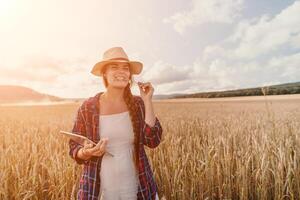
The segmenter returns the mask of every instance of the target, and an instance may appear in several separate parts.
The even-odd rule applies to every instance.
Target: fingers
[[[144,83],[140,82],[138,82],[138,85],[142,87],[148,87],[148,86],[152,87],[152,84],[149,82]]]
[[[93,147],[93,144],[88,144],[83,147],[86,149],[88,149]]]
[[[99,154],[101,154],[101,155],[105,152],[108,141],[107,139],[103,141],[99,149]]]
[[[140,91],[146,92],[144,91],[154,90],[154,89],[151,83],[149,82],[144,83],[140,82],[138,82],[139,87]]]
[[[150,82],[146,82],[145,84],[144,82],[144,86],[152,86]]]
[[[104,138],[100,140],[97,144],[97,145],[92,148],[91,148],[87,150],[91,155],[96,156],[100,156],[105,153],[106,146],[108,142],[108,138]]]
[[[93,149],[94,151],[92,152],[97,153],[104,151],[105,151],[106,145],[107,145],[107,141],[103,141],[99,147]]]

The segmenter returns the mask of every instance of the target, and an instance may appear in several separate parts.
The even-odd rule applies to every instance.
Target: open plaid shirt
[[[161,140],[162,132],[162,128],[157,116],[155,120],[155,124],[152,128],[144,121],[145,117],[145,108],[143,100],[140,96],[133,95],[134,101],[136,103],[139,112],[138,117],[141,124],[140,128],[139,157],[139,165],[138,170],[139,184],[137,196],[137,200],[154,200],[157,192],[157,187],[149,161],[145,152],[144,145],[148,146],[150,148],[154,148],[158,146]],[[80,179],[79,188],[77,195],[77,199],[84,200],[98,200],[100,191],[100,186],[101,182],[99,174],[101,166],[102,157],[94,156],[87,160],[83,160],[77,157],[78,150],[83,146],[70,138],[69,143],[69,155],[75,160],[77,164],[83,165],[83,172]],[[104,92],[99,92],[94,97],[90,97],[82,103],[77,112],[72,131],[74,133],[86,136],[97,144],[100,139],[99,128],[99,97]]]

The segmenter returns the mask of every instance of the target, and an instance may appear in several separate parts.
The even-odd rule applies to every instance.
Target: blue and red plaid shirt
[[[139,184],[137,196],[137,200],[154,200],[157,192],[157,187],[150,164],[149,163],[144,147],[144,145],[150,148],[154,148],[158,146],[161,140],[162,132],[162,127],[157,117],[156,117],[154,126],[150,127],[145,121],[145,104],[140,96],[133,95],[133,97],[139,112],[138,116],[141,124],[140,128],[139,157],[138,174],[139,180]],[[94,156],[87,160],[83,160],[77,157],[78,150],[84,146],[71,139],[69,141],[69,155],[75,160],[77,164],[83,165],[83,173],[81,174],[78,192],[77,195],[77,199],[82,200],[98,200],[100,191],[100,186],[101,182],[99,174],[101,166],[102,157]],[[77,112],[72,131],[74,133],[84,135],[96,143],[100,140],[99,125],[99,117],[100,113],[99,106],[99,97],[104,92],[99,92],[93,97],[88,98],[82,103]]]

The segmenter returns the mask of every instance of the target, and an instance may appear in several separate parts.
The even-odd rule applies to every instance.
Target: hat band
[[[112,58],[107,60],[121,60],[130,61],[128,59],[124,58],[120,58],[122,57],[118,58]]]

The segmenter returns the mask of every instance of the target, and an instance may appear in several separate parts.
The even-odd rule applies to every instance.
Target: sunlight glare
[[[13,4],[14,2],[14,0],[0,0],[0,15],[1,15],[5,14],[9,12],[9,10]]]

